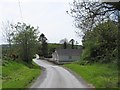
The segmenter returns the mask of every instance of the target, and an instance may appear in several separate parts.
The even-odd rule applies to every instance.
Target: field
[[[27,88],[31,83],[31,82],[39,76],[41,72],[39,65],[38,67],[34,62],[33,64],[35,65],[28,66],[30,65],[25,65],[23,62],[9,61],[2,60],[4,61],[5,61],[5,62],[2,68],[2,88]]]
[[[118,79],[118,74],[117,65],[109,64],[99,64],[85,65],[81,65],[74,63],[70,64],[65,64],[64,66],[70,69],[82,77],[83,77],[83,79],[87,81],[87,82],[91,84],[97,88],[117,88],[118,86],[118,82],[119,84]]]

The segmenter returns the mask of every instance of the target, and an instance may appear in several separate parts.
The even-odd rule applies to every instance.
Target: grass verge
[[[29,65],[28,66],[21,62],[11,61],[6,61],[6,64],[2,66],[2,86],[3,90],[5,88],[26,88],[30,83],[31,85],[31,82],[39,76],[41,72],[40,67],[38,66],[34,63],[32,64],[35,64],[30,67],[28,67]]]
[[[118,82],[119,84],[118,79],[118,72],[117,65],[109,64],[99,64],[85,65],[81,65],[74,63],[70,63],[72,64],[65,64],[64,66],[70,69],[82,77],[83,77],[83,79],[87,81],[87,82],[91,84],[97,88],[118,88]]]
[[[0,64],[0,90],[2,89],[2,66]],[[0,61],[0,63],[1,63],[1,62]]]

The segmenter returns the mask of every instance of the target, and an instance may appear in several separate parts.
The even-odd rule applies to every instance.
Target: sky
[[[68,4],[73,2],[73,0],[0,0],[0,26],[2,26],[2,22],[6,22],[8,20],[13,23],[22,22],[24,22],[33,26],[36,27],[37,27],[38,25],[40,34],[43,33],[44,33],[47,38],[49,43],[59,43],[61,39],[67,38],[69,42],[70,39],[75,39],[79,44],[83,44],[81,42],[81,37],[80,37],[74,32],[78,30],[79,29],[75,28],[74,23],[73,25],[74,18],[73,18],[65,12],[70,10],[70,5]],[[0,30],[0,35],[1,39],[0,40],[0,44],[3,43],[5,43],[5,38],[4,40],[2,34],[3,30],[1,28]],[[21,11],[20,10],[19,3],[20,1]],[[20,12],[22,12],[22,17],[21,19],[21,14]]]

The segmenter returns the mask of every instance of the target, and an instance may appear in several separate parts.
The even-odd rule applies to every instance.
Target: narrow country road
[[[72,74],[67,70],[62,67],[55,65],[52,64],[47,61],[43,60],[34,59],[34,62],[39,65],[45,68],[44,73],[43,75],[39,77],[31,87],[32,88],[88,88],[88,86],[83,84],[81,80],[81,82]]]

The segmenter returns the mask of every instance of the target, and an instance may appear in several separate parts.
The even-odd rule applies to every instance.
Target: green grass
[[[0,64],[0,90],[2,89],[2,66]]]
[[[7,64],[5,64],[2,68],[2,88],[24,88],[28,87],[29,84],[40,75],[41,72],[40,67],[34,64],[31,68],[22,63],[21,62],[9,61],[8,60]]]
[[[118,74],[117,65],[107,64],[99,64],[85,65],[81,65],[74,63],[70,64],[65,64],[64,66],[71,69],[71,70],[75,72],[82,77],[83,77],[83,79],[87,81],[87,82],[91,84],[97,88],[116,88],[118,87],[117,83],[118,85]]]

